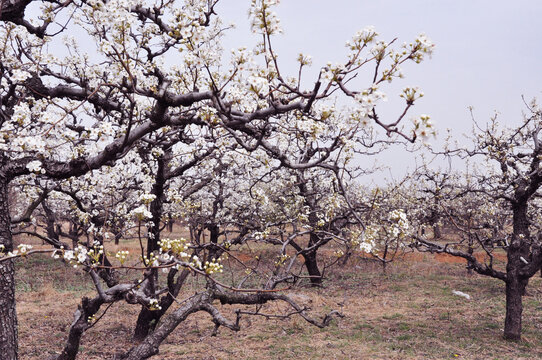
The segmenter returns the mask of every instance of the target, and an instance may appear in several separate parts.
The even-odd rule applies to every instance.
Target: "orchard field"
[[[502,121],[498,112],[480,119],[471,104],[464,104],[472,87],[498,77],[499,85],[476,93],[490,99],[511,87],[507,74],[523,71],[526,81],[537,77],[524,64],[488,71],[502,56],[502,43],[513,45],[525,38],[515,33],[509,42],[489,31],[471,31],[454,23],[443,45],[489,44],[486,38],[474,41],[473,35],[488,34],[498,38],[499,55],[491,57],[483,47],[444,52],[448,62],[432,74],[422,68],[438,47],[420,27],[431,20],[438,29],[442,22],[422,14],[437,11],[454,20],[443,3],[417,6],[398,1],[392,10],[416,8],[406,28],[393,21],[398,34],[360,23],[358,14],[373,20],[365,5],[381,3],[344,0],[335,2],[254,0],[5,0],[0,1],[0,360],[153,359],[447,359],[542,359],[541,303],[542,241],[542,110],[536,100],[522,95],[515,119]],[[483,71],[492,75],[449,92],[448,82],[465,73],[461,64],[478,51],[484,52]],[[539,38],[510,51],[510,61],[529,57]],[[450,108],[460,106],[470,129],[460,136],[453,129],[458,123]],[[290,6],[286,17],[301,26],[288,35],[279,16],[281,6]],[[430,97],[417,85],[416,77],[435,78]],[[507,1],[524,13],[518,28],[524,28],[535,10]],[[244,24],[238,31],[228,17],[243,13]],[[319,55],[313,57],[303,49],[310,42]],[[320,5],[320,21],[308,15]],[[440,120],[428,115],[428,108],[437,109]],[[335,39],[348,26],[347,39]],[[507,20],[518,11],[504,11]]]
[[[289,319],[242,318],[241,330],[237,332],[222,328],[216,336],[212,336],[214,327],[208,315],[195,314],[175,330],[161,347],[158,359],[297,359],[486,359],[513,360],[542,358],[542,280],[534,278],[525,297],[523,341],[513,343],[503,342],[504,300],[504,287],[500,281],[466,273],[465,262],[449,255],[409,253],[387,266],[385,272],[379,263],[366,257],[358,256],[351,258],[345,266],[336,266],[330,269],[322,288],[302,286],[291,295],[318,316],[331,309],[339,309],[345,317],[336,319],[327,328],[319,329],[294,316]],[[17,267],[19,273],[17,295],[20,324],[21,354],[23,359],[40,360],[59,352],[73,317],[66,309],[75,309],[81,296],[92,295],[93,285],[86,281],[85,274],[53,260],[46,254],[18,260]],[[117,304],[114,312],[107,313],[85,336],[81,344],[79,359],[97,360],[114,358],[110,351],[112,339],[119,354],[133,346],[132,333],[139,308],[133,305]],[[271,252],[262,247],[254,249],[242,248],[235,255],[246,260],[255,256],[269,257],[264,261],[272,262]],[[179,297],[181,301],[199,287],[194,278]],[[264,305],[263,313],[280,313],[286,310],[283,305]],[[137,253],[138,242],[132,241],[119,247]],[[453,289],[470,294],[471,300],[452,294]],[[227,306],[223,313],[233,317],[234,306]]]

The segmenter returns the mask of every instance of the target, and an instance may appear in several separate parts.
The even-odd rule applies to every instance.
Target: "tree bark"
[[[220,228],[217,224],[213,223],[207,227],[209,231],[209,243],[215,245],[209,248],[207,261],[211,261],[211,259],[216,259],[220,256],[219,253],[221,253],[221,249],[217,246],[220,234]]]
[[[53,211],[50,209],[45,200],[42,203],[42,207],[44,211],[45,215],[47,237],[58,242],[60,242],[59,234],[59,233],[61,233],[56,231],[55,223],[55,219]]]
[[[504,332],[504,338],[508,340],[521,340],[522,322],[522,312],[523,308],[522,303],[522,297],[528,281],[512,277],[508,273],[509,278],[506,283],[506,312]]]
[[[157,315],[158,310],[154,311],[149,310],[145,307],[142,307],[138,316],[136,324],[134,331],[133,339],[136,341],[142,341],[148,335],[153,331],[157,323],[161,316]]]
[[[189,315],[202,309],[202,304],[209,301],[210,297],[207,293],[203,293],[196,295],[184,303],[181,307],[177,309],[166,318],[161,326],[145,338],[143,342],[131,349],[124,359],[129,360],[139,360],[146,359],[158,353],[159,347],[165,338],[176,328],[178,324],[185,320]]]
[[[433,227],[434,240],[435,239],[440,239],[442,236],[442,234],[440,226],[438,224],[434,224]]]
[[[160,226],[160,222],[162,215],[163,209],[165,182],[165,161],[162,157],[158,159],[158,164],[154,182],[151,193],[157,197],[150,203],[150,211],[152,215],[152,226],[147,237],[147,256],[150,257],[151,253],[158,249],[158,245],[161,233]],[[156,324],[162,315],[162,312],[158,310],[154,311],[149,310],[146,306],[142,306],[135,327],[133,338],[136,340],[142,340],[155,328]],[[155,268],[151,273],[152,280],[149,284],[151,293],[155,291],[155,285],[158,281],[158,272]]]
[[[520,271],[524,260],[528,258],[530,235],[528,226],[529,224],[527,213],[527,201],[521,199],[512,205],[513,215],[513,227],[514,229],[512,241],[508,249],[507,259],[506,296],[506,312],[504,332],[504,338],[510,340],[521,340],[522,318],[522,311],[523,309],[522,300],[529,278],[521,278]]]
[[[310,281],[313,286],[320,286],[322,282],[322,275],[318,267],[317,256],[316,251],[311,251],[303,255],[305,263],[305,266],[310,277]],[[311,236],[312,238],[312,233]]]
[[[183,284],[190,272],[188,269],[184,269],[175,281],[177,270],[171,269],[168,275],[168,294],[164,296],[160,299],[160,310],[150,310],[143,306],[138,316],[133,338],[138,342],[146,338],[156,327],[161,318],[167,311],[173,303],[178,295]]]
[[[67,342],[61,354],[55,360],[75,360],[78,352],[81,338],[84,333],[90,326],[89,321],[89,317],[96,314],[103,303],[103,300],[99,298],[91,299],[84,297],[81,304],[76,312],[74,321],[71,326],[70,329]]]
[[[1,359],[12,360],[18,359],[17,351],[18,347],[17,319],[15,301],[14,260],[0,261],[0,355]],[[11,229],[11,222],[9,210],[8,195],[8,181],[4,173],[0,171],[0,244],[4,246],[4,252],[13,251],[13,243]]]

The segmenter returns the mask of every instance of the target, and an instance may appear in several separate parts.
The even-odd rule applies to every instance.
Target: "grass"
[[[504,316],[504,284],[497,280],[477,275],[467,275],[463,263],[448,263],[427,255],[409,258],[390,264],[384,273],[379,265],[359,257],[351,259],[347,266],[329,271],[323,288],[303,288],[288,293],[310,309],[313,316],[320,317],[332,309],[340,310],[346,317],[334,320],[328,328],[319,329],[294,316],[286,320],[267,320],[263,318],[245,316],[241,318],[241,329],[238,333],[221,328],[217,337],[211,336],[214,325],[207,314],[199,313],[191,316],[175,330],[163,344],[157,359],[339,359],[542,359],[542,278],[532,278],[525,301],[523,340],[517,343],[504,341],[502,335]],[[93,296],[93,288],[86,275],[46,256],[39,256],[17,261],[17,294],[21,359],[42,359],[61,350],[76,308],[82,296]],[[118,302],[83,338],[79,359],[112,359],[115,353],[128,349],[132,344],[130,339],[140,307]],[[276,313],[287,310],[282,304],[273,303],[264,306],[264,313]],[[190,278],[181,297],[188,297],[200,284]],[[233,306],[221,306],[221,310],[228,319],[235,319]],[[470,301],[452,294],[452,290],[459,290],[472,295]],[[257,249],[259,254],[266,254],[262,249]]]

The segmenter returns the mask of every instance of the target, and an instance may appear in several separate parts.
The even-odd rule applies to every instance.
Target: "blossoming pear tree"
[[[182,135],[189,131],[196,141],[203,139],[221,149],[222,139],[229,138],[250,153],[259,149],[269,156],[273,167],[307,169],[315,166],[326,167],[347,144],[354,143],[359,130],[371,122],[389,135],[395,134],[410,141],[427,134],[431,127],[427,116],[418,117],[411,128],[404,124],[405,115],[422,93],[416,88],[404,88],[405,109],[396,118],[389,120],[378,117],[377,106],[385,97],[383,90],[386,83],[402,76],[401,66],[407,61],[420,62],[434,49],[432,43],[423,35],[401,46],[381,40],[374,28],[367,28],[357,33],[349,43],[346,62],[326,65],[308,89],[301,85],[302,70],[310,64],[309,56],[299,56],[299,77],[288,76],[281,68],[271,40],[281,30],[279,20],[271,10],[277,0],[252,0],[250,7],[253,31],[262,37],[256,49],[239,48],[232,53],[229,64],[225,65],[221,40],[226,28],[215,11],[217,1],[199,0],[156,2],[150,0],[69,2],[9,0],[0,4],[0,245],[5,256],[0,263],[0,353],[11,359],[17,359],[17,322],[15,308],[13,258],[33,252],[25,244],[14,250],[8,194],[9,184],[15,181],[66,181],[78,184],[76,179],[106,166],[113,168],[134,150],[154,153],[155,149],[146,145],[182,142]],[[285,301],[310,322],[323,327],[329,322],[329,316],[318,323],[287,297],[273,292],[244,293],[213,280],[211,275],[221,268],[215,261],[201,262],[185,242],[162,239],[142,258],[142,266],[149,275],[162,266],[192,271],[209,281],[208,289],[199,293],[170,314],[156,330],[126,354],[126,359],[144,359],[156,354],[160,344],[171,331],[190,314],[196,311],[207,311],[217,324],[236,330],[240,325],[223,317],[211,302],[251,304],[277,300]],[[83,299],[60,359],[72,359],[76,357],[80,337],[88,327],[101,305],[122,300],[156,310],[160,306],[155,293],[145,292],[154,276],[147,276],[139,283],[119,283],[104,290],[99,279],[98,269],[114,270],[102,260],[106,254],[101,240],[87,245],[78,244],[75,248],[51,250],[55,256],[86,270],[96,287],[97,297]],[[302,136],[311,136],[309,161],[302,161],[295,143]],[[369,84],[361,84],[355,76],[366,69],[373,74]],[[147,208],[135,208],[135,213],[148,220],[158,221]],[[343,110],[333,106],[339,94],[351,102]],[[83,187],[73,190],[76,198],[87,196]],[[27,209],[35,208],[36,199],[29,199]],[[139,201],[159,201],[157,194]],[[164,149],[157,145],[156,156],[161,157]],[[119,262],[125,261],[125,254],[116,254]],[[153,234],[154,223],[148,227]]]
[[[353,203],[357,214],[356,220],[363,220],[352,238],[352,242],[359,245],[360,250],[379,262],[385,271],[387,265],[410,249],[412,235],[416,233],[416,210],[411,204],[409,196],[409,190],[403,182],[398,185],[388,184],[387,186],[375,187],[368,191],[360,192]]]
[[[541,112],[534,100],[529,106],[529,113],[520,124],[514,127],[500,124],[496,116],[484,127],[477,124],[472,138],[473,146],[469,149],[449,150],[448,154],[456,155],[468,159],[481,159],[477,169],[473,169],[456,184],[450,198],[444,198],[441,206],[447,223],[459,233],[462,241],[451,244],[438,243],[426,237],[419,237],[417,247],[422,250],[453,255],[466,259],[469,268],[480,274],[499,279],[505,283],[506,295],[506,314],[504,328],[504,337],[511,340],[519,340],[521,336],[523,303],[522,298],[525,293],[529,280],[542,266],[542,239],[539,222],[542,215],[539,198],[542,181],[542,171],[539,165],[542,159]],[[502,266],[497,260],[500,252],[506,254],[506,263]],[[481,258],[472,253],[478,250],[485,256]],[[452,205],[453,197],[460,202]],[[450,208],[459,209],[451,212]]]

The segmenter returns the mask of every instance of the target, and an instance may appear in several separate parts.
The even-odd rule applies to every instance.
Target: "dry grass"
[[[391,264],[384,273],[378,264],[360,257],[353,258],[345,268],[336,268],[329,272],[324,288],[316,289],[305,287],[289,293],[298,301],[310,307],[314,316],[320,316],[332,309],[339,309],[345,314],[345,318],[335,320],[326,329],[317,329],[296,316],[286,320],[268,320],[258,317],[242,317],[240,331],[235,333],[221,328],[217,337],[210,336],[214,325],[206,314],[196,314],[180,325],[161,347],[157,359],[439,359],[542,359],[542,278],[533,278],[524,301],[524,336],[521,342],[515,343],[502,340],[502,328],[504,320],[504,287],[502,282],[477,275],[467,275],[464,265],[420,253]],[[93,295],[92,286],[85,275],[45,256],[36,256],[18,261],[17,286],[21,359],[42,359],[62,349],[75,308],[83,295]],[[111,359],[114,353],[128,349],[132,344],[130,339],[139,307],[123,304],[115,304],[96,325],[85,334],[81,346],[79,359]],[[191,279],[180,297],[187,297],[201,285]],[[266,304],[265,313],[285,311],[283,304]],[[473,296],[471,301],[452,295],[452,290],[460,290]],[[234,307],[222,307],[223,312],[231,318]],[[122,246],[135,252],[138,245],[132,242]],[[244,261],[252,257],[243,252]],[[265,253],[264,249],[257,249],[258,254]]]

